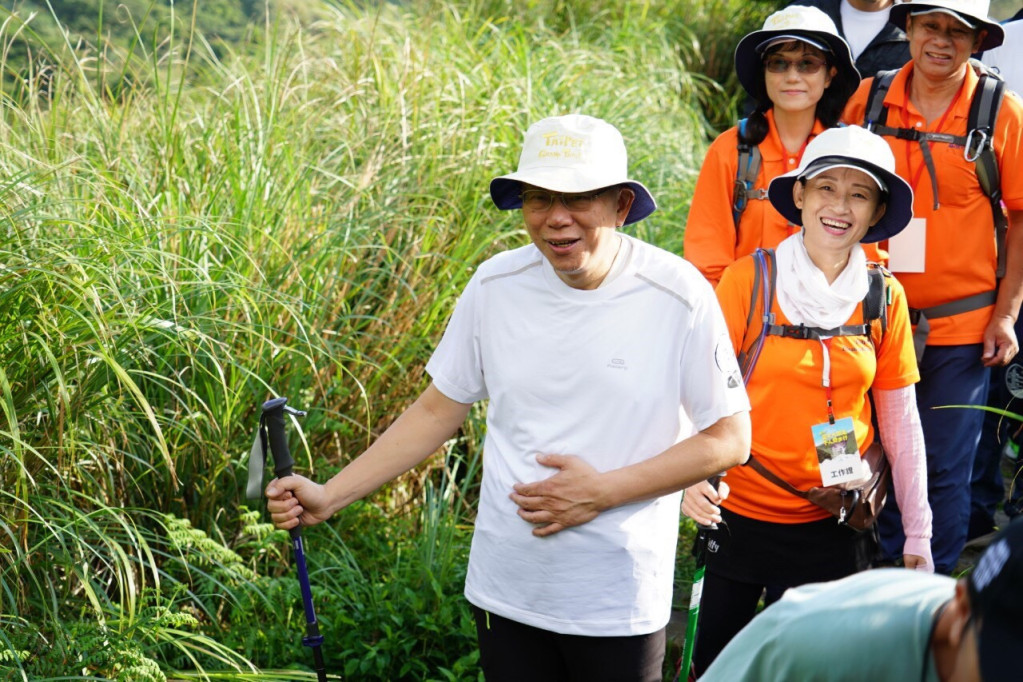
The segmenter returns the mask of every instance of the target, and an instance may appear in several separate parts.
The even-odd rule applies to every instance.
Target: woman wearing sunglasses
[[[684,255],[715,286],[727,264],[760,248],[772,248],[799,229],[784,219],[765,198],[769,180],[797,168],[806,143],[825,129],[836,126],[847,100],[861,81],[847,45],[830,18],[816,7],[792,6],[768,16],[762,29],[746,35],[736,47],[735,64],[739,81],[755,102],[753,114],[722,134],[709,147],[695,188],[684,236]],[[880,260],[873,245],[867,251],[868,260]]]

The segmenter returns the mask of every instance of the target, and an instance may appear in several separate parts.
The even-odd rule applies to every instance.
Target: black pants
[[[754,617],[762,595],[767,606],[779,599],[786,588],[734,581],[708,572],[704,577],[698,632],[693,658],[697,675],[703,674],[721,651],[742,628]]]
[[[593,637],[560,634],[516,622],[471,606],[477,629],[481,666],[488,682],[612,682],[661,682],[666,644],[665,628],[647,635],[617,637]]]

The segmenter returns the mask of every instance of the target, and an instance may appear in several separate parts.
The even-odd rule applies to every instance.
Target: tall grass
[[[681,2],[670,11],[650,2],[426,1],[411,3],[324,3],[306,7],[302,25],[280,12],[255,38],[221,58],[194,29],[194,13],[180,11],[173,35],[158,35],[140,22],[135,45],[78,50],[67,44],[36,46],[47,67],[13,74],[2,59],[14,41],[35,40],[29,18],[9,14],[0,26],[0,69],[9,83],[0,112],[0,634],[0,667],[12,679],[220,679],[297,678],[303,673],[266,672],[307,663],[297,638],[303,624],[283,538],[244,506],[240,492],[259,403],[273,394],[310,411],[294,444],[299,468],[315,477],[329,476],[374,438],[424,386],[423,365],[473,267],[495,250],[526,243],[516,215],[493,210],[485,190],[490,177],[514,169],[523,130],[542,116],[579,111],[606,118],[622,129],[631,153],[630,170],[658,196],[661,210],[634,230],[643,238],[679,251],[689,196],[708,131],[706,111],[728,107],[721,85],[686,68],[699,52],[695,36],[723,35],[721,26],[701,26],[702,2]],[[473,678],[472,626],[459,600],[482,429],[482,410],[475,410],[461,433],[427,466],[308,535],[318,606],[334,642],[331,664],[355,678]],[[720,3],[749,15],[748,3]]]

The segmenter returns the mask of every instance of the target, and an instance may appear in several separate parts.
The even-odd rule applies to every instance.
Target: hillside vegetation
[[[291,425],[292,449],[302,472],[325,478],[368,444],[424,386],[422,367],[473,267],[494,251],[526,243],[516,214],[494,210],[485,191],[491,177],[514,169],[524,128],[543,116],[580,111],[611,120],[627,138],[632,175],[651,188],[662,208],[632,233],[678,252],[689,197],[709,134],[734,116],[731,49],[738,35],[761,21],[765,4],[732,0],[711,3],[572,0],[265,3],[201,3],[41,3],[34,17],[28,3],[9,3],[0,30],[0,70],[4,78],[0,129],[0,661],[2,679],[310,679],[308,652],[299,645],[304,623],[285,534],[271,531],[259,503],[243,500],[245,469],[261,402],[281,394],[310,415]],[[305,535],[329,667],[351,679],[476,679],[474,630],[460,593],[479,469],[482,406],[430,464]],[[217,7],[245,9],[230,40],[203,32],[201,15]],[[85,5],[99,7],[97,28],[81,21]],[[53,21],[75,5],[65,32]]]

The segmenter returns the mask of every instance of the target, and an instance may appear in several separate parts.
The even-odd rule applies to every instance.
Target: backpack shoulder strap
[[[774,322],[774,316],[772,312],[776,279],[776,265],[774,251],[770,249],[758,249],[752,254],[754,265],[754,280],[751,294],[750,309],[748,314],[742,347],[738,355],[739,366],[743,376],[744,384],[748,382],[761,352],[768,329]]]
[[[748,140],[746,130],[748,119],[743,117],[738,123],[738,137],[737,148],[738,160],[736,176],[733,191],[733,220],[737,233],[741,216],[750,199],[763,198],[753,189],[759,173],[762,159],[758,145],[751,144]]]
[[[898,70],[887,70],[878,72],[874,78],[869,91],[864,117],[863,126],[869,130],[877,132],[874,128],[885,125],[887,118],[887,108],[884,104],[885,97]]]
[[[887,330],[888,322],[887,309],[891,302],[891,293],[887,279],[891,277],[891,273],[879,264],[868,263],[868,292],[862,303],[864,323],[873,327],[875,321],[879,322],[880,333],[876,339],[875,334],[871,332],[871,339],[874,343],[876,349]]]
[[[979,77],[978,85],[972,100],[968,116],[967,129],[966,158],[977,162],[978,178],[988,197],[1001,190],[998,183],[991,184],[987,176],[981,176],[982,157],[987,156],[984,162],[995,162],[993,141],[996,122],[1004,96],[1006,84],[998,74],[982,63],[971,59],[970,61]],[[997,163],[994,163],[993,178],[998,179]]]
[[[888,111],[884,101],[898,70],[878,72],[870,87],[863,125],[866,129],[876,134],[919,143],[932,186],[934,201],[934,210],[939,209],[937,176],[930,145],[930,141],[938,141],[948,144],[963,144],[965,139],[943,133],[934,133],[913,128],[903,128],[890,126],[886,124]]]
[[[981,63],[970,60],[979,75],[978,86],[971,103],[967,124],[966,159],[974,161],[978,181],[984,193],[990,199],[996,234],[997,264],[997,279],[1004,277],[1006,253],[1005,242],[1008,225],[1001,203],[1000,173],[993,143],[995,126],[1005,90],[1005,81]]]

